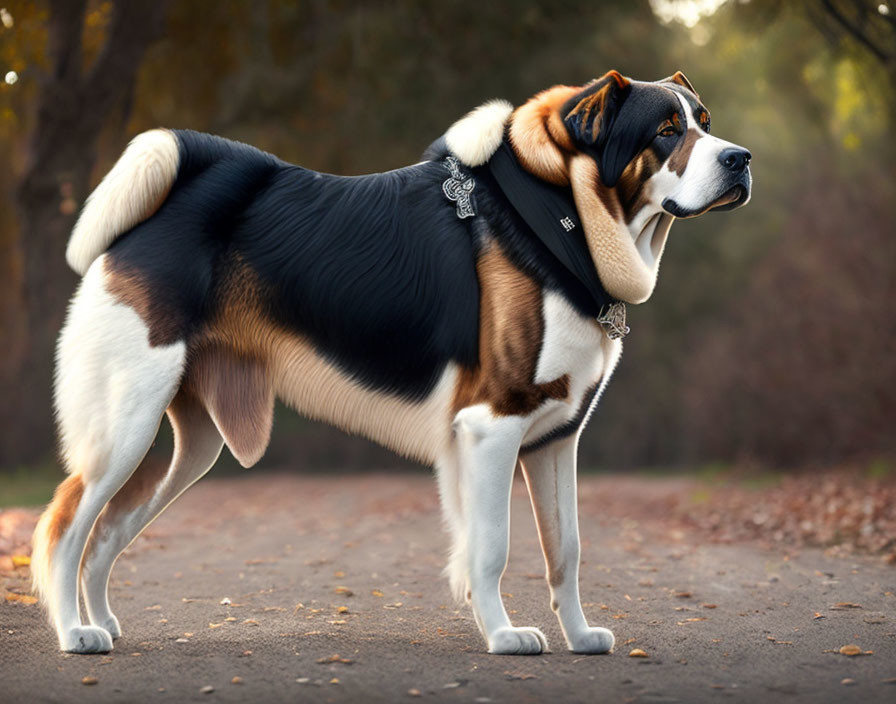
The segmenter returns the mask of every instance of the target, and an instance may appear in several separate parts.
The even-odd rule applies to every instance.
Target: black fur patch
[[[429,162],[382,174],[353,177],[327,175],[290,165],[254,148],[208,135],[178,130],[181,161],[178,178],[166,202],[156,214],[117,240],[110,250],[115,267],[136,272],[183,324],[181,339],[187,340],[216,310],[216,290],[237,258],[253,268],[263,286],[263,307],[274,323],[307,336],[327,358],[365,386],[415,399],[425,398],[450,360],[469,367],[477,364],[479,299],[470,224],[456,218],[454,205],[443,196],[440,183],[450,174],[441,163]]]

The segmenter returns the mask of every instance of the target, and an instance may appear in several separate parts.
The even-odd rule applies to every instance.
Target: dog
[[[350,178],[318,173],[282,161],[250,146],[195,132],[158,129],[136,136],[84,205],[66,250],[67,261],[82,277],[58,340],[55,394],[61,453],[69,473],[36,526],[32,564],[33,578],[64,652],[107,653],[122,630],[108,603],[107,584],[116,558],[167,506],[211,468],[225,445],[246,468],[260,460],[269,441],[275,397],[304,414],[373,440],[405,456],[434,466],[452,547],[447,572],[454,595],[468,602],[491,654],[537,654],[549,648],[538,628],[513,626],[502,602],[500,583],[508,555],[510,491],[519,464],[529,489],[544,556],[551,601],[570,651],[608,653],[615,643],[610,630],[588,625],[580,603],[576,475],[577,441],[621,355],[626,303],[639,304],[651,296],[672,220],[745,205],[751,195],[750,152],[710,135],[710,114],[683,73],[655,82],[638,82],[611,71],[583,86],[554,86],[515,109],[503,100],[484,104],[451,126],[415,166]],[[173,459],[164,472],[141,463],[167,412],[175,437]],[[83,595],[89,624],[80,621],[79,594]]]

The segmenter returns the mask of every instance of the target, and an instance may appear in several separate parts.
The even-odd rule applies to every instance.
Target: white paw
[[[81,626],[68,631],[61,643],[62,650],[73,653],[85,654],[110,652],[113,648],[112,637],[108,631],[97,626]]]
[[[592,627],[570,639],[568,644],[571,651],[578,653],[589,653],[594,654],[610,652],[614,646],[615,642],[615,638],[612,632],[606,628],[596,627]]]
[[[503,654],[530,655],[539,654],[548,650],[547,640],[539,629],[532,627],[506,627],[494,631],[489,637],[489,652],[493,654]]]
[[[121,628],[118,619],[113,615],[111,615],[101,623],[101,627],[109,633],[113,640],[117,640],[121,635]]]

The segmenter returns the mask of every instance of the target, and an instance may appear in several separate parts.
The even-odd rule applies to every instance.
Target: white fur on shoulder
[[[66,250],[66,260],[71,268],[83,276],[91,265],[114,241],[117,237],[149,217],[162,205],[176,179],[179,163],[178,143],[173,133],[164,129],[155,129],[135,136],[122,155],[87,200],[73,231]]]
[[[478,107],[453,124],[445,134],[446,143],[448,147],[459,160],[468,166],[475,167],[484,164],[497,150],[503,138],[505,125],[513,110],[513,106],[509,102],[502,100],[492,100]]]

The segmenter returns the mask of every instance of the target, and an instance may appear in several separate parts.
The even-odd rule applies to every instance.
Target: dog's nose
[[[725,149],[718,154],[718,159],[722,166],[731,171],[736,172],[740,172],[744,170],[751,160],[752,155],[748,150],[738,147],[736,148],[729,148]]]

